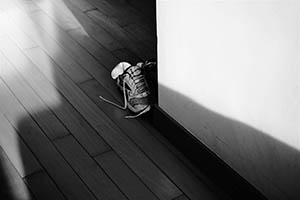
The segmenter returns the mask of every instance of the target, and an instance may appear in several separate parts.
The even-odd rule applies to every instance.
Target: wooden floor
[[[111,69],[120,61],[133,62],[156,57],[156,34],[153,1],[121,0],[0,0],[0,7],[0,68],[0,165],[1,199],[23,199],[54,200],[67,199],[72,200],[107,199],[154,200],[219,199],[224,198],[201,174],[192,168],[188,161],[167,142],[144,118],[128,120],[123,118],[127,113],[104,103],[98,98],[99,94],[119,103],[123,101],[110,75]],[[148,2],[144,7],[140,2]]]

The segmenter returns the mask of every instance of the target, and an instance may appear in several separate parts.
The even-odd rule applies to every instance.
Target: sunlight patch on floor
[[[36,5],[37,5],[52,18],[54,18],[54,21],[58,20],[61,22],[60,26],[62,25],[64,26],[60,28],[67,30],[76,29],[80,28],[80,29],[84,30],[84,35],[88,35],[84,28],[74,15],[72,12],[64,2],[65,1],[60,0],[56,0],[54,3],[52,0],[33,0]],[[61,17],[61,13],[64,13],[63,17],[62,15]]]

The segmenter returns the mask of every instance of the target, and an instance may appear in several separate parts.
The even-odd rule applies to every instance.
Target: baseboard
[[[157,129],[180,151],[200,170],[206,174],[209,179],[221,189],[229,195],[232,199],[243,200],[247,199],[256,200],[266,200],[267,198],[260,193],[257,189],[235,171],[227,164],[221,159],[213,152],[191,134],[159,107],[160,106],[155,105],[150,113],[152,122],[156,129]]]

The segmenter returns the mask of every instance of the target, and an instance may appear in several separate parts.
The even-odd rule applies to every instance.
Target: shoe
[[[153,59],[145,61],[143,65],[144,71],[145,76],[149,87],[150,93],[150,101],[151,105],[156,104],[158,104],[158,86],[157,69],[157,63],[155,59]]]
[[[131,65],[130,63],[126,62],[122,62],[115,66],[111,73],[112,78],[117,81],[117,85],[123,93],[124,97],[124,107],[120,106],[100,96],[99,97],[103,100],[111,104],[116,106],[121,109],[126,109],[127,107],[133,112],[137,114],[133,116],[127,116],[124,118],[133,118],[137,117],[146,112],[150,110],[151,107],[149,98],[150,96],[150,92],[149,88],[144,72],[145,68],[144,67],[148,66],[147,63],[140,62],[135,65]]]

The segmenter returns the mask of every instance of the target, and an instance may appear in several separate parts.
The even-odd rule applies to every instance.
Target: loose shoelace
[[[141,76],[141,71],[139,71],[137,75],[134,75],[137,70],[141,70],[139,69],[137,69],[133,71],[133,76],[132,76],[129,74],[132,78],[136,85],[136,89],[138,93],[141,93],[145,91],[146,90],[146,86],[145,79],[142,74]],[[122,86],[124,102],[124,106],[121,106],[107,99],[100,95],[99,98],[104,101],[119,108],[120,109],[124,110],[127,108],[128,104],[128,102],[125,87],[125,82],[124,80]],[[130,118],[135,118],[143,114],[148,111],[149,111],[150,107],[151,106],[147,106],[145,109],[136,115],[129,116],[125,116],[125,118],[129,119]]]

